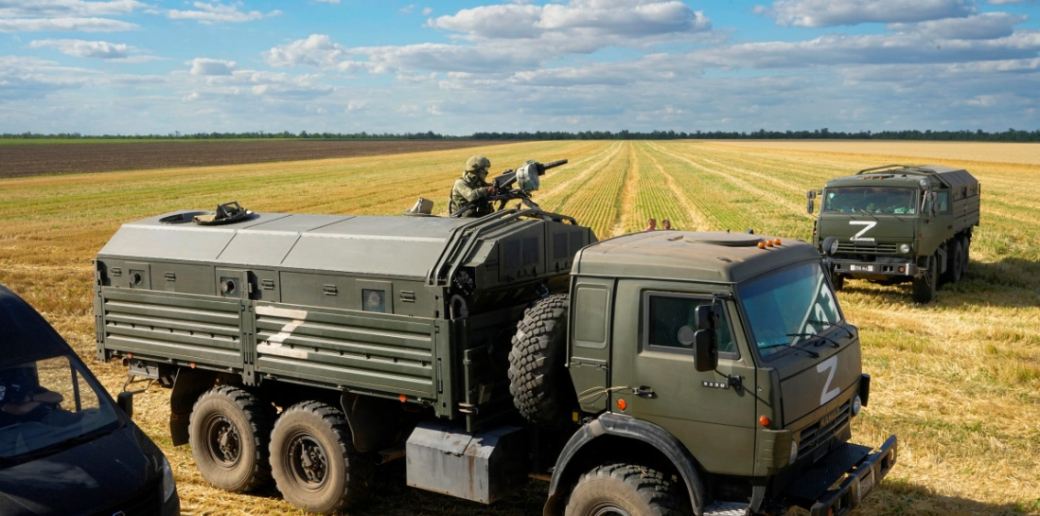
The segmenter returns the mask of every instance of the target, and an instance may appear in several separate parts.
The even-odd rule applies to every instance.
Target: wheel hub
[[[210,454],[217,462],[227,466],[231,466],[238,462],[241,452],[241,439],[237,427],[229,420],[222,416],[216,416],[209,422],[208,429]]]

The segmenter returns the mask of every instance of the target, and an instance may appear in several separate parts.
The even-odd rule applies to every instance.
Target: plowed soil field
[[[127,143],[0,145],[0,178],[23,177],[45,174],[55,174],[223,165],[356,157],[445,150],[488,145],[488,142],[451,140],[333,141],[187,141]]]

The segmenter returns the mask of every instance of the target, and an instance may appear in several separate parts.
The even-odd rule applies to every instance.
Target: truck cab
[[[582,514],[581,493],[608,447],[617,451],[625,441],[643,451],[627,459],[667,474],[678,471],[694,514],[708,514],[737,507],[757,513],[781,512],[793,504],[825,511],[856,503],[895,463],[895,436],[874,452],[871,447],[850,444],[852,420],[869,399],[870,376],[862,373],[858,330],[845,320],[817,251],[806,242],[747,234],[660,232],[631,234],[588,246],[575,259],[571,288],[572,311],[568,366],[589,433],[578,432],[557,463],[552,495],[572,485],[566,514]],[[827,489],[844,474],[847,478],[843,488]],[[653,439],[671,444],[641,448]],[[548,514],[564,501],[550,499]],[[829,467],[831,479],[816,478]]]
[[[821,206],[814,230],[814,244],[821,248],[827,238],[834,237],[837,247],[832,262],[835,285],[840,289],[846,278],[865,279],[883,283],[913,282],[915,300],[924,303],[933,301],[939,282],[958,282],[967,269],[973,228],[979,224],[980,183],[966,170],[935,165],[917,166],[887,165],[859,171],[856,175],[830,179],[821,192],[809,191],[809,213],[813,212],[813,202],[819,194]]]

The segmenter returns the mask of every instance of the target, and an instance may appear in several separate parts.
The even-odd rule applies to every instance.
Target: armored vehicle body
[[[974,227],[979,225],[980,201],[980,184],[967,170],[934,165],[916,166],[888,165],[859,171],[856,175],[829,180],[821,192],[809,191],[809,212],[813,212],[813,200],[821,194],[821,206],[814,230],[814,242],[819,248],[831,236],[838,246],[832,260],[832,271],[835,285],[840,290],[845,278],[861,278],[884,283],[913,282],[913,298],[922,304],[935,300],[937,287],[943,282],[958,282],[967,270]]]
[[[95,309],[99,358],[123,357],[131,372],[171,387],[171,430],[174,444],[191,443],[197,467],[212,485],[247,492],[272,477],[285,498],[305,510],[330,514],[361,498],[375,464],[405,457],[408,485],[484,503],[495,502],[532,476],[551,480],[545,515],[640,514],[724,514],[729,510],[776,515],[797,504],[824,515],[846,513],[886,475],[897,459],[895,435],[878,449],[849,443],[851,420],[869,400],[870,375],[862,374],[858,331],[843,318],[818,250],[807,243],[746,234],[661,232],[633,234],[601,242],[571,218],[534,209],[505,209],[477,219],[249,214],[215,227],[194,223],[199,213],[178,212],[124,225],[98,255]]]

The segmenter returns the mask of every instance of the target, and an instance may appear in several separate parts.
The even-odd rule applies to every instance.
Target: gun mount
[[[506,203],[512,200],[519,200],[526,208],[538,210],[541,208],[530,198],[530,193],[540,188],[540,177],[548,170],[568,163],[567,158],[542,164],[531,159],[516,169],[507,169],[493,179],[495,193],[477,202],[499,202],[495,211],[500,211],[505,208]],[[477,203],[471,202],[463,206],[458,210],[450,214],[451,217],[459,217],[473,209]]]

